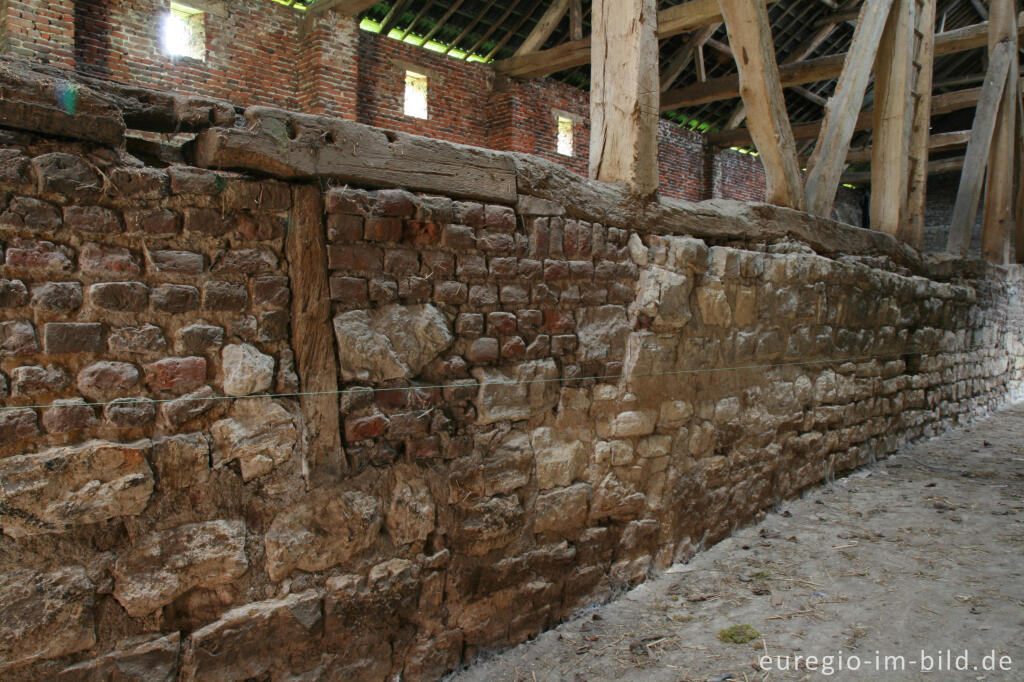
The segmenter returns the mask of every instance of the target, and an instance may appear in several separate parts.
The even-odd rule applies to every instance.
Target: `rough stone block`
[[[134,276],[142,273],[137,256],[131,251],[122,247],[104,246],[90,243],[83,246],[80,253],[79,265],[83,273],[101,276]]]
[[[182,489],[203,483],[209,478],[210,466],[210,444],[208,438],[201,432],[158,438],[154,440],[151,459],[161,489]]]
[[[93,165],[78,155],[60,152],[53,152],[35,157],[32,162],[38,181],[39,193],[60,195],[78,198],[94,196],[102,192],[102,182]]]
[[[541,413],[557,404],[559,389],[557,382],[559,372],[553,360],[547,359],[521,363],[515,367],[503,369],[477,368],[471,372],[480,385],[474,404],[477,410],[477,424],[487,424],[507,420],[513,421],[527,419],[532,415]]]
[[[198,288],[188,285],[166,284],[160,284],[153,289],[150,299],[153,310],[158,312],[175,313],[189,312],[199,308],[200,295]]]
[[[531,435],[531,444],[536,462],[536,472],[539,489],[546,490],[568,486],[578,478],[587,464],[587,449],[583,442],[577,440],[567,441],[557,436],[555,430],[549,427],[543,427],[534,430]]]
[[[111,209],[95,206],[70,205],[64,208],[63,215],[64,224],[68,228],[76,231],[108,235],[120,233],[123,229],[119,214]]]
[[[78,682],[82,680],[119,680],[123,678],[134,680],[149,679],[155,682],[172,682],[177,676],[180,647],[180,635],[176,632],[164,637],[156,637],[144,642],[106,653],[100,657],[82,662],[64,669],[56,678],[57,682]]]
[[[40,366],[23,366],[14,368],[11,372],[11,393],[15,396],[32,395],[40,393],[56,393],[62,391],[71,385],[71,377],[64,368],[58,365],[49,365],[44,368]]]
[[[48,282],[32,286],[31,304],[34,309],[57,312],[62,311],[76,310],[81,307],[83,300],[83,290],[80,282]]]
[[[160,413],[169,426],[180,426],[210,410],[218,399],[212,388],[208,386],[204,386],[197,390],[170,401],[160,404]]]
[[[148,303],[149,295],[149,288],[141,282],[109,282],[105,283],[94,284],[89,287],[89,297],[91,304],[102,309],[123,312],[137,312],[145,309]]]
[[[4,445],[11,444],[29,438],[33,438],[38,435],[37,415],[34,410],[26,408],[20,409],[7,409],[0,412],[0,444]]]
[[[207,282],[204,286],[203,295],[203,308],[212,311],[228,311],[235,312],[245,310],[248,305],[248,293],[244,284],[215,280]]]
[[[77,431],[95,426],[97,422],[94,408],[86,403],[82,398],[56,399],[42,411],[42,423],[45,430],[49,433],[66,433]]]
[[[590,494],[590,486],[585,483],[580,483],[537,496],[533,529],[535,533],[550,533],[569,539],[576,538],[585,526],[588,512],[588,505]]]
[[[223,389],[226,395],[241,396],[261,393],[268,390],[273,383],[274,357],[262,353],[251,344],[231,344],[222,349]]]
[[[97,643],[94,628],[94,584],[88,579],[86,569],[80,566],[68,566],[52,571],[40,571],[8,565],[0,574],[0,669],[6,663],[56,658],[92,648]]]
[[[253,278],[252,289],[252,296],[254,305],[283,309],[287,307],[290,301],[290,291],[288,278],[283,276],[261,276]]]
[[[0,524],[6,534],[16,538],[61,531],[77,525],[96,523],[121,516],[138,514],[145,508],[153,489],[153,475],[145,460],[151,444],[147,439],[127,444],[93,440],[80,445],[53,448],[34,454],[16,455],[0,459]]]
[[[235,400],[228,418],[215,422],[210,429],[214,441],[213,466],[219,467],[235,460],[239,462],[242,478],[246,482],[269,472],[290,458],[297,444],[298,432],[288,412],[277,403],[268,398]]]
[[[6,255],[6,263],[9,267],[30,269],[56,273],[65,273],[73,270],[73,252],[67,247],[47,241],[15,241],[8,244]]]
[[[24,320],[9,320],[0,322],[0,355],[5,356],[31,355],[39,351],[35,329],[32,324]]]
[[[112,329],[108,339],[108,345],[110,352],[115,353],[133,354],[138,355],[156,353],[163,353],[167,348],[166,340],[160,327],[150,324],[139,326],[126,326]]]
[[[175,334],[175,349],[181,353],[204,353],[219,348],[223,345],[224,335],[223,327],[208,324],[201,321],[181,327]]]
[[[653,410],[622,411],[613,417],[609,426],[609,434],[614,437],[629,437],[649,435],[654,432],[657,419],[657,414]]]
[[[371,381],[376,382],[415,376],[453,342],[454,338],[443,315],[433,305],[390,305],[375,311],[352,311],[336,316],[334,322],[342,378],[346,381]]]
[[[139,373],[136,367],[130,363],[110,361],[99,361],[91,364],[80,371],[77,377],[77,385],[79,392],[90,400],[96,402],[104,401],[123,396],[138,383]]]
[[[278,266],[278,257],[268,249],[234,249],[219,252],[215,257],[212,269],[214,273],[244,274],[251,275],[261,274],[274,271]]]
[[[178,234],[181,230],[181,220],[178,214],[168,209],[160,208],[128,211],[124,215],[126,232],[133,233],[139,232],[152,237],[170,236]]]
[[[174,529],[152,533],[119,557],[114,566],[115,585],[113,595],[132,617],[142,617],[171,602],[178,596],[196,587],[210,588],[230,583],[248,570],[248,561],[245,554],[246,529],[243,521],[218,520],[180,526]]]
[[[5,279],[0,279],[0,307],[11,308],[20,307],[26,305],[29,301],[29,296],[27,288],[23,281],[16,279]]]
[[[122,398],[116,399],[104,406],[103,410],[104,418],[109,425],[119,428],[140,428],[153,424],[156,417],[156,407],[153,401],[147,398]]]
[[[161,393],[181,394],[197,388],[206,381],[207,362],[205,358],[197,356],[166,358],[145,365],[146,381],[151,390]]]
[[[174,275],[198,275],[203,273],[205,269],[205,259],[202,254],[189,251],[173,250],[154,250],[147,253],[151,267],[155,272]]]

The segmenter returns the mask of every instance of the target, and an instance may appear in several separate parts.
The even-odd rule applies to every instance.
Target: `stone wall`
[[[12,123],[35,132],[0,129],[0,358],[5,408],[0,414],[0,674],[6,679],[263,679],[430,680],[486,650],[518,643],[713,543],[786,496],[986,411],[1006,399],[1023,375],[1021,270],[925,259],[888,237],[775,208],[726,202],[637,204],[619,187],[589,182],[538,158],[458,148],[394,134],[386,143],[407,159],[467,158],[466,174],[490,168],[497,180],[424,193],[429,173],[338,165],[346,150],[379,133],[355,123],[252,109],[236,124],[201,116],[196,166],[147,167],[114,146],[54,137],[99,135],[58,118],[40,118],[46,102],[25,104],[32,116]],[[330,176],[303,176],[304,154],[313,154]],[[125,128],[115,109],[95,114],[113,119],[103,134]],[[174,116],[210,104],[178,99]],[[341,394],[299,395],[327,382]],[[262,168],[260,178],[215,167]],[[330,306],[310,283],[325,280]]]

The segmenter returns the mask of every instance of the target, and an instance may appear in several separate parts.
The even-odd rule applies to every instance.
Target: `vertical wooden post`
[[[923,246],[929,154],[929,145],[934,64],[934,27],[936,12],[936,0],[918,0],[921,4],[921,11],[917,19],[917,33],[918,47],[915,62],[917,77],[911,93],[914,106],[911,129],[907,208],[907,215],[900,227],[899,236],[903,241],[920,250]]]
[[[1016,263],[1024,263],[1024,179],[1022,175],[1024,171],[1024,101],[1021,90],[1018,84],[1017,109],[1017,134],[1016,143],[1018,148],[1015,178],[1016,178],[1016,192],[1014,236]]]
[[[915,0],[895,0],[881,42],[876,60],[876,69],[874,119],[874,136],[872,148],[872,191],[870,211],[872,228],[896,236],[905,213],[911,115],[910,98]]]
[[[985,259],[1000,264],[1008,262],[1014,207],[1014,160],[1017,147],[1016,135],[1017,93],[1019,78],[1018,59],[1014,58],[1009,65],[1008,79],[1001,98],[989,155],[984,204],[982,240],[982,254]],[[1014,0],[993,0],[990,4],[989,35],[989,49],[991,55],[1000,43],[1010,43],[1015,55],[1017,45],[1016,12]]]
[[[657,139],[659,108],[657,9],[655,0],[595,0],[592,9],[591,119],[590,177],[607,182],[625,182],[637,195],[652,195],[658,187]]]
[[[337,356],[335,352],[327,269],[327,254],[323,204],[320,190],[311,184],[293,189],[293,211],[285,242],[292,298],[291,311],[291,332],[301,392],[316,394],[301,396],[300,403],[309,438],[308,479],[315,486],[337,481],[346,467],[339,426],[338,373]]]
[[[767,202],[802,210],[805,206],[803,180],[797,158],[795,143],[784,100],[769,19],[765,0],[719,0],[739,73],[740,91],[747,114],[749,128],[766,173],[766,198]]]

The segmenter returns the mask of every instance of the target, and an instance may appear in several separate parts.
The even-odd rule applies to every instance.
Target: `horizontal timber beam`
[[[976,106],[981,94],[981,88],[974,88],[965,90],[933,96],[932,103],[932,116],[940,115]],[[747,128],[739,128],[711,133],[707,136],[709,143],[721,147],[746,146],[754,144]],[[823,121],[793,125],[793,131],[795,139],[813,139],[818,137]],[[861,110],[857,120],[855,130],[860,131],[872,129],[873,123],[873,109]]]
[[[938,133],[930,136],[928,144],[928,151],[936,153],[966,147],[970,139],[970,131],[958,131],[960,132]],[[845,160],[847,164],[867,163],[871,161],[872,153],[870,146],[859,149],[851,150],[847,155]],[[806,165],[810,159],[809,155],[800,159],[801,163]]]
[[[964,162],[963,156],[954,158],[939,160],[929,162],[927,171],[929,176],[959,171],[963,168]],[[867,185],[871,184],[871,170],[859,171],[845,173],[841,178],[841,183],[845,184],[862,185]]]
[[[667,92],[662,95],[660,109],[666,111],[694,106],[739,97],[739,77],[735,74],[702,82]],[[783,88],[836,78],[841,74],[846,57],[845,53],[820,57],[786,65],[780,66],[780,79]],[[935,35],[934,56],[938,57],[987,46],[988,42],[988,21]],[[1024,14],[1020,24],[1024,28]]]
[[[591,59],[591,42],[589,37],[579,40],[571,40],[552,48],[515,56],[494,62],[492,67],[498,72],[511,77],[526,78],[539,77],[563,70],[588,64]],[[722,17],[717,0],[692,0],[688,2],[661,10],[658,14],[658,39],[664,39],[708,25],[722,23]],[[771,4],[779,0],[768,0]]]
[[[331,9],[335,9],[344,16],[354,16],[378,3],[381,0],[320,0],[308,8],[307,12],[307,16],[319,14]]]

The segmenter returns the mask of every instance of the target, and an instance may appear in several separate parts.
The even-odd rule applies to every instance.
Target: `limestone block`
[[[181,526],[170,530],[151,533],[119,558],[114,567],[115,585],[113,595],[131,616],[141,617],[154,611],[195,587],[213,587],[230,583],[248,570],[245,546],[246,529],[243,521],[218,520]]]
[[[232,344],[224,347],[222,351],[223,381],[223,390],[226,395],[239,396],[257,394],[268,390],[273,383],[274,365],[274,357],[262,353],[251,344]]]
[[[488,496],[509,494],[527,485],[531,478],[533,470],[534,454],[529,437],[525,432],[514,430],[499,442],[497,446],[483,456],[482,469],[483,493]]]
[[[579,312],[577,334],[579,345],[578,360],[583,361],[606,361],[621,358],[630,329],[624,306],[608,305],[594,308],[586,308]]]
[[[396,481],[386,519],[386,524],[388,531],[397,546],[425,541],[435,526],[435,505],[429,488],[426,481],[416,475],[416,469],[409,467],[398,467],[396,471]]]
[[[375,311],[351,311],[335,316],[334,323],[343,381],[368,381],[377,382],[415,376],[453,342],[454,338],[444,317],[432,304],[407,306],[390,305]]]
[[[228,611],[219,619],[193,632],[190,637],[182,661],[182,680],[301,679],[314,679],[292,676],[315,668],[321,662],[313,649],[323,626],[323,611],[321,594],[313,589],[278,599],[251,603]]]
[[[658,334],[648,331],[632,332],[628,337],[623,368],[623,373],[629,381],[630,389],[646,395],[652,395],[652,391],[663,392],[666,387],[666,378],[663,373],[673,370],[676,361],[679,339],[677,334]]]
[[[592,521],[608,518],[615,520],[632,520],[638,517],[646,504],[645,496],[630,485],[616,479],[613,474],[608,474],[595,489],[591,502],[589,517]]]
[[[151,461],[155,469],[161,489],[180,489],[203,483],[208,479],[210,467],[210,445],[206,436],[200,432],[195,433],[175,435],[154,440]]]
[[[756,324],[757,320],[757,302],[756,287],[741,286],[737,288],[736,294],[734,314],[734,320],[736,325],[742,327]]]
[[[282,407],[269,398],[254,398],[235,401],[228,418],[215,422],[210,429],[215,444],[213,462],[214,467],[223,466],[238,459],[243,480],[247,482],[252,479],[266,474],[290,458],[296,446],[298,433],[290,414]]]
[[[675,428],[684,425],[690,418],[693,414],[693,406],[689,401],[681,400],[670,400],[661,403],[658,422],[659,426],[670,428]]]
[[[654,432],[657,420],[657,413],[652,410],[636,410],[620,412],[612,418],[609,428],[609,434],[614,437],[622,438],[647,435]]]
[[[90,365],[78,373],[77,380],[77,386],[80,392],[92,402],[105,401],[124,396],[138,382],[139,376],[138,369],[132,364],[123,362],[101,361]]]
[[[552,533],[568,539],[576,537],[584,528],[586,522],[591,486],[585,483],[578,483],[571,486],[553,491],[549,493],[538,495],[535,508],[534,533]]]
[[[50,572],[39,572],[7,564],[0,573],[0,677],[4,677],[5,664],[52,658],[92,648],[96,642],[93,611],[94,603],[94,586],[87,576],[85,568],[78,566],[69,566]]]
[[[668,455],[671,449],[672,437],[667,435],[653,435],[639,441],[637,448],[637,452],[638,456],[645,459],[654,458],[659,458]]]
[[[587,448],[583,442],[576,440],[566,442],[560,438],[558,433],[550,427],[543,427],[534,430],[531,435],[531,443],[536,463],[536,472],[539,489],[544,490],[568,486],[580,476],[587,463]]]
[[[460,542],[469,556],[482,556],[499,547],[503,547],[511,542],[522,526],[523,510],[518,497],[512,495],[505,497],[495,497],[476,502],[459,505],[456,511],[458,525],[455,530],[456,539]]]
[[[510,368],[476,368],[471,372],[480,384],[474,403],[477,410],[477,423],[483,425],[506,420],[513,421],[527,419],[531,416],[553,408],[559,399],[558,370],[552,359],[525,362]]]
[[[705,325],[716,326],[730,326],[732,318],[732,311],[725,291],[721,286],[711,285],[703,285],[697,291],[697,300],[699,309]]]
[[[336,488],[314,490],[299,504],[280,512],[274,519],[265,537],[268,575],[277,583],[294,570],[317,571],[326,569],[356,557],[374,542],[384,521],[379,500],[371,495],[358,491],[339,492]]]
[[[176,632],[167,636],[149,639],[140,643],[132,642],[102,656],[65,668],[56,678],[58,682],[79,682],[83,680],[124,680],[132,682],[173,682],[177,676],[180,645],[180,635]]]
[[[630,236],[627,244],[630,255],[634,263],[639,266],[647,266],[649,259],[649,253],[647,248],[638,234],[634,232]]]
[[[60,532],[75,525],[94,523],[121,516],[138,514],[144,509],[153,491],[153,475],[146,461],[146,455],[150,449],[150,441],[144,440],[126,444],[94,440],[79,445],[52,448],[36,454],[18,455],[0,459],[0,524],[7,535],[17,538],[46,533]]]
[[[689,447],[690,454],[696,457],[701,457],[709,455],[713,453],[717,440],[717,435],[714,426],[709,422],[705,422],[698,426],[693,428],[690,436]]]
[[[656,266],[642,269],[638,283],[636,304],[638,312],[652,319],[652,328],[658,331],[676,330],[686,325],[692,318],[689,301],[690,293],[693,287],[693,283],[689,276]]]

